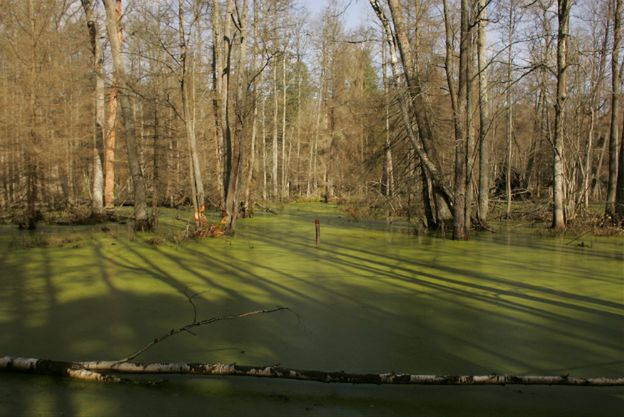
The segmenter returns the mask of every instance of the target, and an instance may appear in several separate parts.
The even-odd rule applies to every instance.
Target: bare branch
[[[134,352],[128,356],[116,362],[117,363],[123,363],[131,361],[144,353],[155,345],[171,337],[184,332],[192,333],[190,329],[211,324],[220,321],[231,320],[248,317],[260,314],[266,314],[291,309],[284,307],[278,307],[271,309],[265,309],[230,315],[209,318],[199,321],[196,320],[196,314],[194,314],[193,322],[176,329],[172,329],[168,332],[154,339],[142,348]],[[187,294],[187,297],[195,309],[195,306],[191,299],[196,295],[189,297]]]

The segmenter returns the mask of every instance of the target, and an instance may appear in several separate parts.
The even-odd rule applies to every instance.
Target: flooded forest
[[[492,415],[617,415],[624,406],[624,149],[622,0],[0,0],[0,263],[0,416],[239,415],[295,416]]]

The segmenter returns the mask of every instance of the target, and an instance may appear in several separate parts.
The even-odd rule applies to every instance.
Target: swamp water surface
[[[25,247],[23,235],[9,226],[0,229],[0,355],[73,360],[116,359],[124,357],[170,329],[193,321],[193,310],[184,293],[194,292],[199,319],[277,306],[287,306],[297,314],[283,312],[218,323],[198,329],[196,337],[185,333],[155,346],[137,360],[219,362],[358,372],[392,371],[425,374],[490,374],[604,376],[624,376],[624,242],[617,238],[583,237],[583,247],[572,237],[536,236],[535,231],[519,228],[475,235],[469,243],[413,234],[407,225],[352,220],[333,206],[294,203],[278,215],[263,215],[239,221],[237,237],[152,245],[146,235],[135,238],[121,226],[105,233],[98,227],[73,228],[87,237],[61,247]],[[239,378],[172,378],[160,387],[104,385],[22,375],[0,374],[0,416],[89,416],[158,415],[279,416],[557,415],[616,416],[624,409],[623,388],[360,386]],[[314,218],[321,219],[321,245],[314,247]],[[44,227],[40,233],[56,233],[60,228]]]

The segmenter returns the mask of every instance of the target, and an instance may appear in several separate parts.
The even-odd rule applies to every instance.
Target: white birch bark
[[[144,363],[109,361],[70,362],[5,356],[0,358],[0,372],[15,372],[64,376],[94,382],[130,382],[130,380],[106,374],[143,375],[164,375],[168,374],[212,376],[239,376],[278,379],[286,379],[312,382],[385,385],[555,385],[578,386],[624,386],[624,377],[601,377],[589,378],[569,376],[556,376],[479,375],[463,375],[459,376],[415,374],[390,372],[384,373],[351,373],[343,371],[328,371],[306,370],[273,366],[256,366],[215,363]]]

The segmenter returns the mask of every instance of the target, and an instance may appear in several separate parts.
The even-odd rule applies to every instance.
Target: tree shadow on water
[[[603,368],[590,364],[595,360],[618,372],[624,366],[608,354],[618,347],[616,336],[607,333],[622,320],[612,315],[616,306],[547,291],[534,284],[512,282],[489,275],[434,268],[424,262],[408,262],[387,250],[353,249],[340,242],[324,242],[319,250],[295,236],[281,239],[249,234],[248,250],[240,240],[229,246],[217,240],[171,248],[118,240],[114,247],[95,242],[88,252],[34,251],[27,259],[9,255],[1,264],[13,273],[2,278],[3,290],[0,294],[0,351],[13,355],[75,360],[120,359],[157,337],[192,320],[192,308],[186,296],[195,291],[199,319],[282,304],[296,311],[303,324],[290,315],[275,314],[215,324],[199,330],[196,337],[185,333],[159,344],[138,359],[146,361],[218,361],[335,370],[440,373],[569,370],[572,360],[590,367],[584,373]],[[622,401],[622,390],[545,387],[414,387],[340,386],[290,381],[272,381],[243,378],[172,378],[162,387],[105,385],[19,375],[0,376],[0,416],[40,415],[343,415],[618,415]],[[594,350],[591,341],[601,340],[606,350]],[[571,313],[575,303],[583,303],[577,315]]]

